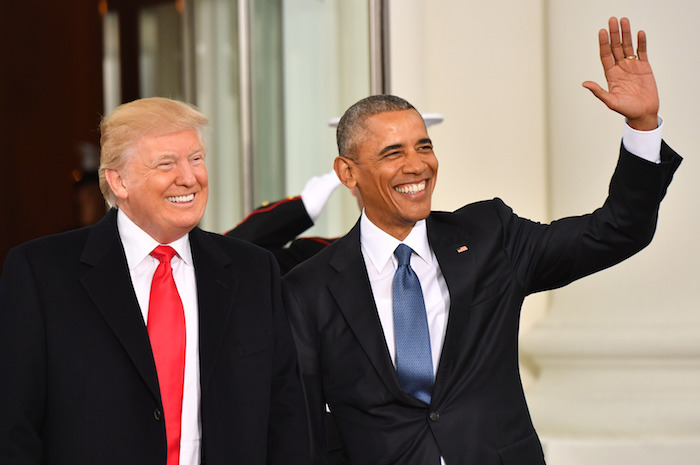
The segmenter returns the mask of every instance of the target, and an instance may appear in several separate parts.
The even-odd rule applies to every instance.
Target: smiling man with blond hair
[[[25,243],[9,252],[0,281],[0,440],[0,464],[101,464],[222,465],[236,463],[259,465],[308,463],[307,422],[290,331],[282,308],[278,266],[270,253],[241,241],[197,229],[206,207],[209,192],[203,131],[208,119],[191,105],[163,98],[147,98],[122,105],[102,121],[101,189],[111,209],[97,225]]]

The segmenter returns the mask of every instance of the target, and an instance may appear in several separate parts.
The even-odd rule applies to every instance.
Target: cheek
[[[143,188],[150,190],[154,194],[163,195],[168,193],[170,188],[174,183],[174,179],[170,176],[162,174],[160,175],[151,177],[151,179],[144,183]]]
[[[439,164],[436,156],[433,154],[426,162],[433,172],[435,174],[437,174]]]
[[[201,168],[196,171],[195,170],[195,175],[200,186],[204,188],[208,187],[208,173],[206,169],[206,167],[202,166]]]
[[[148,194],[152,187],[146,182],[142,182],[146,179],[144,178],[130,177],[124,184],[125,189],[129,197],[141,197]]]
[[[206,208],[206,205],[208,201],[208,189],[205,184],[202,188],[197,196],[201,205],[202,208]]]

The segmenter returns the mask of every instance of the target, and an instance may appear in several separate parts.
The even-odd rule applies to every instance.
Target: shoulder
[[[190,241],[194,266],[199,279],[210,279],[220,273],[224,273],[220,276],[233,276],[242,283],[249,283],[253,287],[258,282],[266,282],[272,280],[279,282],[280,273],[278,264],[271,252],[248,242],[234,238],[220,235],[216,233],[206,232],[196,228],[190,234]]]
[[[513,210],[498,197],[493,199],[480,201],[468,204],[452,212],[438,211],[432,211],[428,222],[437,223],[445,223],[459,225],[467,225],[482,224],[489,221],[500,221],[504,218],[513,214]]]
[[[285,274],[285,279],[289,282],[308,282],[312,280],[315,282],[325,281],[329,276],[334,274],[331,263],[338,259],[342,261],[347,260],[356,253],[360,254],[359,240],[352,231],[336,240],[328,241],[328,245],[319,246],[314,254],[294,267],[289,272]]]
[[[198,246],[214,254],[224,254],[237,260],[269,259],[273,255],[268,251],[250,242],[237,238],[207,231],[204,231],[196,228],[190,235],[194,247]]]
[[[342,238],[336,241],[335,241],[329,245],[322,248],[316,253],[293,268],[286,276],[293,278],[296,276],[307,275],[311,273],[317,272],[328,264],[333,255],[338,243],[342,243]]]
[[[432,212],[427,221],[428,235],[434,247],[445,240],[460,238],[459,241],[466,241],[474,244],[501,243],[508,237],[515,233],[523,223],[519,217],[513,213],[512,209],[499,198],[481,201],[466,205],[453,212]]]
[[[52,282],[65,282],[83,274],[88,268],[90,264],[95,262],[109,250],[114,251],[104,240],[95,247],[92,255],[85,254],[91,242],[97,242],[93,239],[96,229],[95,225],[38,238],[15,247],[9,251],[2,265],[2,275],[15,273],[21,270],[32,270]],[[118,239],[108,242],[115,247],[120,247]],[[88,259],[98,257],[93,260]]]
[[[34,239],[19,245],[10,250],[8,255],[23,255],[30,259],[39,260],[52,260],[62,256],[79,256],[86,242],[92,228],[91,226],[65,232],[50,235]]]

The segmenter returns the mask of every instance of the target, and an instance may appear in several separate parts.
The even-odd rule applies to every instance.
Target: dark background
[[[30,239],[76,227],[79,223],[73,170],[80,168],[80,142],[99,144],[98,127],[102,112],[102,21],[96,0],[72,0],[68,3],[37,0],[0,2],[0,145],[2,152],[2,179],[0,183],[0,261],[4,262],[7,251],[13,246]]]
[[[161,0],[72,0],[68,1],[22,0],[0,2],[0,148],[2,156],[0,190],[0,264],[11,247],[34,238],[75,228],[81,225],[75,174],[81,167],[80,145],[87,143],[99,146],[99,123],[103,114],[102,44],[102,19],[100,8],[119,12],[122,79],[122,101],[128,101],[138,98],[138,57],[135,13],[139,5],[165,3]]]

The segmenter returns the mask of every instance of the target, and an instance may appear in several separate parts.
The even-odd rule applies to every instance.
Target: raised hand
[[[604,28],[599,31],[600,56],[608,86],[607,91],[595,82],[585,81],[582,85],[588,89],[611,109],[625,116],[630,127],[639,130],[652,130],[657,128],[659,103],[657,87],[647,55],[647,47],[646,34],[640,30],[637,39],[637,51],[635,55],[629,20],[623,17],[618,23],[618,19],[612,16],[609,20],[609,34]]]

